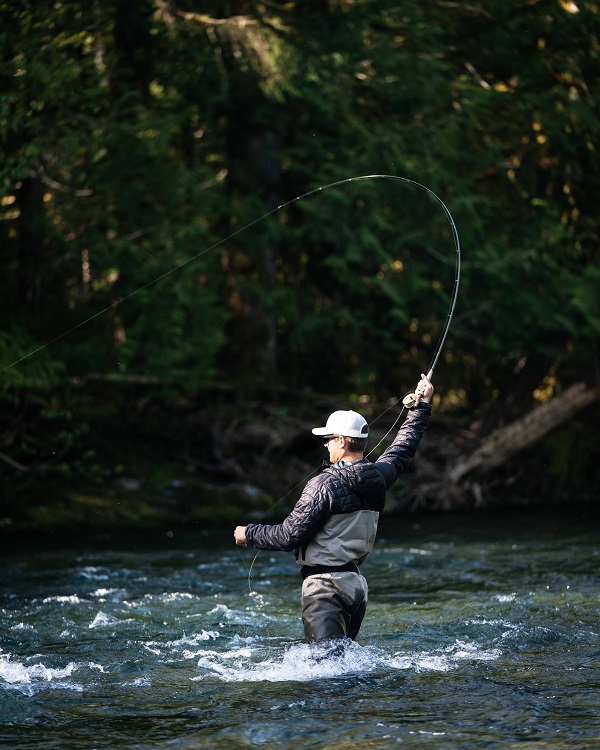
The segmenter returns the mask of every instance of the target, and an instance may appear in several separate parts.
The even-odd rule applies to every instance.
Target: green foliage
[[[531,406],[534,389],[550,373],[559,387],[575,379],[591,379],[598,364],[598,161],[600,56],[598,10],[592,2],[391,3],[378,0],[347,2],[207,2],[199,12],[181,3],[20,2],[0,2],[0,38],[4,52],[0,106],[0,245],[4,271],[1,354],[7,365],[0,387],[5,399],[40,399],[47,388],[64,397],[76,377],[158,378],[192,398],[216,382],[245,398],[289,388],[389,397],[407,389],[430,362],[446,319],[455,278],[455,253],[448,219],[432,196],[407,182],[378,179],[344,183],[287,205],[290,200],[322,185],[363,174],[398,174],[428,187],[445,201],[456,221],[463,251],[463,272],[455,319],[438,367],[440,392],[466,392],[463,409],[484,415],[501,402],[504,420]]]
[[[17,327],[0,333],[0,362],[4,363],[0,383],[0,412],[3,416],[0,432],[0,452],[9,456],[9,465],[29,478],[31,472],[73,477],[84,475],[92,481],[102,475],[101,468],[92,464],[94,453],[82,443],[90,427],[76,415],[79,402],[65,385],[63,363],[51,357],[48,347],[36,344],[25,331]],[[6,492],[11,492],[7,485]]]
[[[40,393],[49,392],[58,386],[64,371],[62,363],[51,358],[48,348],[33,339],[26,330],[21,327],[15,325],[0,331],[0,368],[2,376],[0,380],[0,393],[8,395],[16,388],[20,388],[26,391],[35,391]]]

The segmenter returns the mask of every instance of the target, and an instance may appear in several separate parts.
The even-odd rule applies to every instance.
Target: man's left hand
[[[421,374],[421,379],[416,389],[415,394],[416,399],[417,403],[421,401],[429,403],[433,394],[434,388],[430,380],[426,374]]]

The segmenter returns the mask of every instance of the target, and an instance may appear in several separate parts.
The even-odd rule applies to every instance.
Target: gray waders
[[[309,575],[304,579],[302,589],[302,616],[305,638],[308,643],[315,643],[326,639],[347,637],[354,640],[357,636],[365,614],[368,598],[368,587],[366,579],[359,573],[351,572],[334,572],[330,573]]]

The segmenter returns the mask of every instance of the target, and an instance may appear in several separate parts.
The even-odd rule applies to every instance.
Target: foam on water
[[[35,629],[33,625],[24,623],[23,622],[19,622],[11,627],[12,632],[13,631],[26,631],[35,632]]]
[[[221,635],[219,631],[207,631],[203,630],[195,635],[183,635],[181,639],[168,640],[165,642],[154,640],[144,644],[144,649],[158,656],[164,657],[165,655],[169,656],[169,661],[175,661],[180,658],[186,659],[193,659],[203,652],[203,647],[198,650],[189,650],[192,648],[200,646],[200,644],[218,639]]]
[[[302,644],[298,581],[293,561],[263,556],[250,592],[246,572],[240,569],[238,555],[226,550],[115,551],[43,553],[6,557],[6,580],[0,588],[0,725],[5,746],[33,750],[62,747],[215,748],[264,745],[297,749],[304,747],[421,747],[428,743],[474,750],[479,747],[551,741],[586,750],[597,740],[598,656],[597,536],[551,544],[527,534],[522,554],[513,552],[515,530],[511,524],[505,544],[485,545],[478,534],[464,542],[449,531],[446,543],[416,536],[413,543],[401,535],[375,549],[370,569],[373,596],[358,643],[348,641],[340,651]],[[211,564],[197,566],[200,555]]]
[[[87,580],[96,581],[100,581],[109,580],[109,573],[106,569],[93,566],[86,566],[79,570],[79,575],[83,578]]]
[[[31,696],[43,689],[67,689],[82,692],[84,688],[82,684],[69,680],[75,673],[83,667],[104,672],[102,665],[92,663],[81,664],[70,661],[65,667],[48,667],[42,662],[43,656],[37,655],[21,660],[10,654],[0,654],[0,682],[7,689],[16,690],[26,695]]]
[[[59,596],[55,596],[47,597],[42,600],[42,603],[45,604],[54,602],[62,604],[78,604],[84,602],[79,596],[75,595],[63,595]]]
[[[376,672],[395,670],[411,670],[415,672],[431,671],[444,672],[457,668],[466,662],[487,661],[498,659],[502,653],[500,649],[487,649],[478,644],[456,640],[455,644],[430,651],[412,652],[398,652],[391,655],[381,649],[369,646],[365,647],[351,641],[344,640],[327,646],[301,644],[293,645],[282,655],[260,660],[259,651],[247,645],[223,651],[212,650],[203,652],[198,661],[198,666],[202,673],[193,680],[203,680],[209,677],[217,677],[226,682],[249,682],[266,681],[271,682],[294,681],[304,682],[319,679],[339,677],[352,674],[366,675]]]
[[[127,597],[127,593],[124,589],[112,588],[100,588],[90,594],[91,596],[96,598],[98,601],[103,602],[109,601],[113,603],[118,603],[123,601]]]
[[[414,654],[406,652],[399,652],[389,661],[389,665],[401,669],[411,669],[417,672],[429,671],[446,672],[457,668],[466,662],[491,661],[498,659],[502,654],[501,650],[496,648],[486,649],[479,644],[457,640],[453,644],[430,651],[424,651]]]
[[[244,612],[238,609],[232,609],[224,604],[218,604],[206,614],[209,616],[217,616],[221,624],[227,622],[239,625],[248,625],[257,626],[257,621],[271,622],[278,621],[280,618],[268,615],[256,609],[247,608]]]
[[[114,616],[110,616],[101,611],[99,611],[96,615],[93,620],[89,625],[89,628],[92,629],[109,626],[114,624],[118,621]]]

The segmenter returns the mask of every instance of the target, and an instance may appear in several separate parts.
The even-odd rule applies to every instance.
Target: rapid
[[[300,577],[291,555],[235,548],[230,529],[166,532],[129,537],[117,536],[3,543],[0,588],[0,746],[20,750],[197,749],[282,747],[342,750],[353,748],[600,748],[600,513],[590,508],[565,508],[397,518],[382,517],[376,546],[363,568],[370,587],[368,612],[358,640],[333,651],[303,644],[299,602]]]

